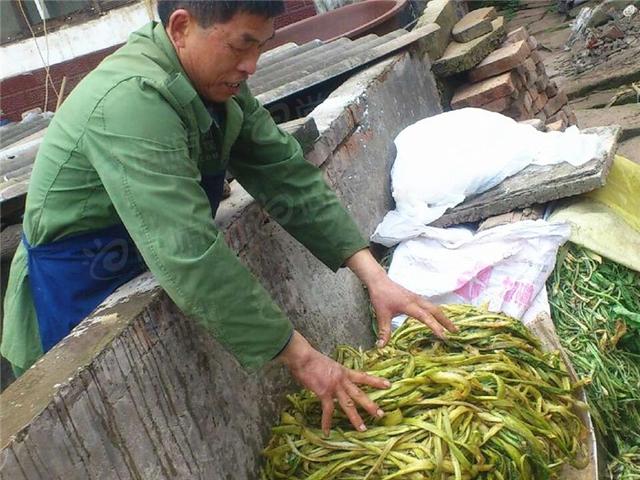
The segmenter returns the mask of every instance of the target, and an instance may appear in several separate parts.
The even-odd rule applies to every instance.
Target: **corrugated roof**
[[[268,106],[349,72],[364,67],[409,45],[427,36],[438,28],[434,24],[411,32],[399,29],[382,36],[371,34],[355,40],[344,38],[328,43],[324,43],[317,40],[297,47],[283,46],[271,55],[267,54],[261,61],[257,73],[250,78],[248,83],[253,93],[263,105]]]

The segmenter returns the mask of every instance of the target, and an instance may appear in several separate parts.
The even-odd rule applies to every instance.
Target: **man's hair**
[[[225,23],[231,19],[236,13],[242,12],[256,15],[268,18],[274,17],[284,12],[285,9],[284,0],[158,0],[158,13],[161,21],[164,26],[168,24],[171,14],[178,9],[185,9],[193,16],[201,27],[206,28],[215,23]]]

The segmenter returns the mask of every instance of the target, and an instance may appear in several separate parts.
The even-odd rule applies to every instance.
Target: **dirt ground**
[[[580,128],[617,124],[623,127],[622,139],[617,152],[640,164],[640,11],[631,17],[609,22],[603,26],[592,30],[590,38],[580,36],[570,48],[566,47],[572,33],[571,24],[583,8],[597,6],[603,0],[592,0],[579,5],[567,14],[558,13],[555,0],[521,1],[520,8],[509,21],[507,28],[511,30],[524,25],[538,41],[548,75],[569,95],[570,103],[576,114]],[[615,23],[616,27],[621,23],[624,36],[615,40],[603,37]],[[623,7],[634,1],[620,1]]]

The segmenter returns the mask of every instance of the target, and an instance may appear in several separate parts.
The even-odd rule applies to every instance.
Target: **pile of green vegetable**
[[[343,365],[389,379],[393,386],[386,390],[368,389],[368,396],[387,412],[381,420],[368,419],[369,429],[363,432],[353,430],[347,418],[339,412],[329,437],[325,438],[320,430],[321,407],[316,396],[308,390],[289,396],[291,406],[282,416],[264,453],[266,461],[262,474],[262,479],[354,479],[453,479],[538,480],[555,478],[564,462],[583,468],[586,457],[582,446],[587,432],[575,412],[576,408],[585,408],[572,395],[573,386],[558,353],[544,353],[536,340],[520,322],[509,317],[468,306],[453,305],[442,308],[460,329],[458,334],[449,334],[447,342],[439,341],[423,324],[411,319],[395,332],[387,347],[365,351],[342,346],[338,348],[337,359]]]
[[[591,384],[585,387],[592,417],[604,441],[604,446],[609,456],[609,471],[612,478],[618,480],[640,480],[640,274],[599,256],[579,246],[569,244],[559,251],[558,265],[548,283],[552,315],[561,343],[570,355],[572,363],[579,376],[591,377]]]

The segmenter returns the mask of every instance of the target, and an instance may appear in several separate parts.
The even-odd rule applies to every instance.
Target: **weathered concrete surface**
[[[539,166],[533,165],[506,179],[496,186],[485,192],[479,194],[450,209],[430,225],[442,227],[481,220],[516,209],[547,202],[591,191],[604,185],[611,166],[620,134],[620,127],[616,125],[582,130],[586,133],[600,134],[607,144],[607,154],[600,158],[593,159],[578,167],[565,163],[548,166]]]
[[[314,143],[319,136],[318,130],[314,120],[308,116],[280,124],[279,127],[284,131],[294,136],[298,141],[304,153],[306,153],[312,149]]]
[[[292,383],[282,368],[274,364],[255,374],[245,373],[227,352],[190,319],[184,317],[148,273],[121,288],[73,333],[0,395],[0,477],[13,480],[63,479],[258,479],[259,454]],[[394,154],[392,140],[400,130],[419,119],[440,112],[439,99],[429,65],[422,62],[423,52],[405,52],[360,73],[337,90],[312,114],[321,136],[309,156],[319,165],[366,235],[370,233],[392,204],[388,176]],[[356,278],[346,270],[334,275],[294,241],[233,181],[231,198],[223,203],[217,222],[240,259],[254,272],[304,335],[324,352],[331,352],[337,343],[370,346],[374,340],[370,330],[366,295]]]
[[[477,65],[502,42],[506,34],[504,26],[504,17],[499,17],[491,22],[493,28],[492,32],[465,43],[451,42],[447,47],[442,57],[433,64],[433,70],[436,75],[443,77],[449,76],[469,70]]]
[[[640,63],[637,59],[640,52],[640,47],[636,47],[627,49],[616,56],[615,65],[609,62],[601,64],[578,76],[568,79],[564,78],[558,79],[560,87],[565,91],[569,99],[574,99],[585,95],[596,90],[602,90],[617,87],[635,82],[640,80]]]

